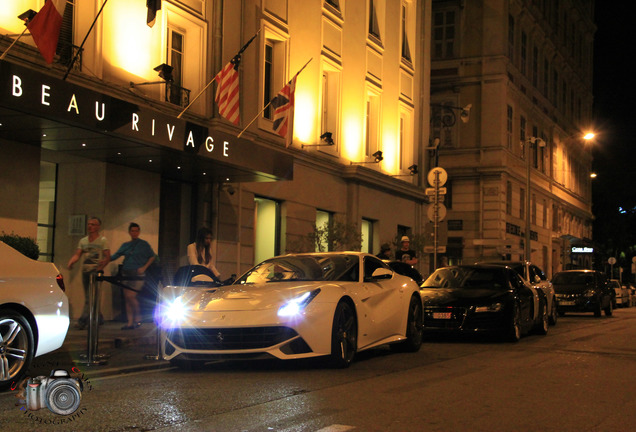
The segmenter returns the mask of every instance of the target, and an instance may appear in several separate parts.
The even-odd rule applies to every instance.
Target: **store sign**
[[[578,247],[574,246],[571,248],[571,252],[574,253],[581,253],[590,254],[594,252],[594,249],[591,247]]]

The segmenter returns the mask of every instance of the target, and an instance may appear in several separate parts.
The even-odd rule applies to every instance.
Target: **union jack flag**
[[[254,39],[258,33],[257,33],[246,43],[232,59],[215,77],[217,84],[217,88],[215,97],[215,101],[218,107],[219,114],[224,118],[236,125],[240,123],[240,114],[239,107],[240,103],[239,96],[239,78],[238,69],[241,59],[241,55]]]
[[[287,148],[291,144],[293,136],[294,99],[294,95],[297,76],[297,73],[282,89],[275,98],[270,102],[273,109],[273,128],[276,133],[285,138]]]

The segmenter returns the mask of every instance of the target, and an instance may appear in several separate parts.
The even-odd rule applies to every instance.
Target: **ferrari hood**
[[[234,285],[211,288],[187,288],[181,296],[181,300],[187,309],[198,312],[250,311],[278,308],[284,303],[305,293],[319,288],[326,284],[322,282],[306,282],[299,284],[287,282],[271,282],[273,283],[246,285]]]
[[[509,295],[508,291],[485,289],[470,289],[448,288],[425,289],[420,290],[420,292],[425,306],[466,306],[497,301]]]

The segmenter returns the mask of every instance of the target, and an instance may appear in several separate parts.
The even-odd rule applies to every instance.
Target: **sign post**
[[[447,173],[442,167],[435,167],[429,171],[427,178],[429,185],[433,187],[425,189],[426,195],[433,196],[433,204],[430,205],[427,213],[429,218],[433,222],[434,230],[434,234],[433,259],[434,269],[437,269],[437,254],[441,251],[438,245],[438,234],[439,222],[445,218],[446,214],[446,208],[440,201],[446,193],[446,188],[442,188],[446,182],[448,177]]]

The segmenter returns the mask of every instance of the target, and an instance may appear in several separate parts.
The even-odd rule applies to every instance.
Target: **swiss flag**
[[[54,58],[57,46],[65,8],[66,4],[66,0],[47,0],[44,6],[28,24],[27,26],[39,50],[47,63],[52,63]]]

